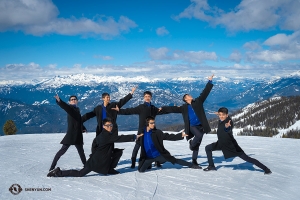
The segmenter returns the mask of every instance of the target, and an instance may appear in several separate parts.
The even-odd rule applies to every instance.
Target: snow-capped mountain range
[[[143,91],[150,90],[153,94],[152,103],[158,107],[166,105],[182,105],[182,96],[187,93],[191,94],[193,97],[197,97],[202,91],[207,81],[207,77],[185,77],[170,79],[151,79],[142,76],[138,77],[106,76],[98,76],[86,74],[77,74],[66,76],[57,76],[50,79],[40,81],[34,80],[30,83],[7,81],[0,82],[0,125],[4,124],[6,120],[11,119],[15,121],[20,134],[21,133],[65,132],[66,126],[66,115],[55,103],[54,95],[58,94],[62,100],[67,101],[69,96],[74,94],[78,96],[80,109],[82,114],[92,110],[97,105],[102,103],[101,95],[104,91],[110,93],[112,101],[117,101],[129,93],[134,86],[138,86],[133,98],[123,108],[136,106],[143,102]],[[211,114],[222,106],[226,106],[232,111],[240,109],[249,104],[276,96],[288,96],[299,95],[300,85],[300,71],[296,71],[288,76],[269,79],[244,79],[237,77],[215,76],[213,80],[214,86],[204,105],[207,110],[208,117],[215,117]],[[137,126],[136,121],[138,116],[118,116],[118,122],[121,130],[136,130]],[[170,114],[157,117],[158,124],[164,127],[174,124],[182,123],[182,117],[178,114]],[[89,131],[94,131],[96,126],[96,120],[92,119],[85,124]]]

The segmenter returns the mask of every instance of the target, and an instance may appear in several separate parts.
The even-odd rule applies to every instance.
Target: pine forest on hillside
[[[300,112],[299,108],[300,104],[300,96],[293,96],[289,97],[277,97],[255,103],[229,115],[233,118],[234,128],[240,128],[242,129],[239,135],[260,136],[271,137],[279,133],[278,129],[287,129],[297,121],[300,120]],[[300,131],[298,128],[294,130],[289,130],[281,137],[290,138],[300,138]],[[211,128],[216,128],[219,119],[215,118],[210,120]],[[216,133],[216,130],[215,130],[210,133]]]

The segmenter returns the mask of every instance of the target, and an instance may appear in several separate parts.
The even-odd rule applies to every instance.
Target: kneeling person
[[[111,119],[107,118],[103,120],[103,130],[96,138],[97,147],[95,152],[91,154],[83,169],[79,170],[62,170],[58,167],[48,173],[47,177],[65,177],[69,176],[76,177],[81,177],[87,174],[92,171],[106,175],[109,174],[117,174],[121,173],[114,169],[117,165],[123,153],[123,149],[114,148],[114,143],[127,142],[133,142],[144,134],[138,135],[133,134],[127,135],[122,135],[118,136],[117,134],[112,134],[113,124]]]
[[[151,166],[152,162],[158,161],[159,163],[170,162],[173,164],[177,164],[190,167],[190,168],[199,169],[201,168],[197,165],[180,159],[177,159],[170,154],[165,148],[163,144],[163,140],[168,140],[172,141],[181,140],[186,136],[187,136],[184,132],[176,134],[172,134],[164,133],[160,130],[155,128],[155,118],[150,116],[146,118],[146,127],[144,130],[144,137],[141,137],[141,150],[139,162],[139,166],[138,168],[139,172],[145,172],[148,167]]]
[[[272,174],[271,170],[257,160],[246,155],[237,142],[234,138],[232,132],[233,127],[233,123],[228,115],[228,109],[224,107],[223,107],[218,110],[219,122],[217,132],[218,141],[214,143],[207,145],[205,148],[209,165],[208,167],[203,170],[206,171],[216,170],[212,157],[212,151],[221,150],[223,152],[225,159],[238,156],[239,157],[247,162],[249,162],[264,170],[265,174]]]

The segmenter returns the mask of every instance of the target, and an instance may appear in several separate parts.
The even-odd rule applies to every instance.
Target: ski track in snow
[[[245,136],[235,136],[236,139],[247,155],[257,159],[270,168],[274,172],[270,175],[264,175],[263,171],[249,163],[245,163],[241,158],[225,159],[220,151],[213,152],[214,160],[218,171],[212,172],[206,172],[168,163],[164,163],[162,168],[157,168],[153,166],[151,171],[140,173],[130,167],[131,163],[131,153],[134,146],[133,142],[114,144],[118,148],[125,148],[124,152],[116,169],[120,171],[120,175],[106,176],[92,172],[84,177],[46,178],[53,157],[61,147],[60,142],[65,134],[31,134],[31,135],[0,136],[0,150],[1,163],[0,167],[1,179],[0,199],[106,199],[196,199],[287,199],[300,199],[299,189],[300,183],[299,179],[300,175],[299,167],[300,163],[299,152],[300,140],[280,138],[269,138]],[[82,165],[75,146],[71,146],[67,152],[59,160],[57,166],[63,169],[81,169]],[[177,158],[191,161],[191,153],[186,140],[172,142],[164,141],[165,147]],[[206,145],[216,141],[216,135],[208,135],[204,136],[199,152],[198,161],[202,167],[207,167],[207,159],[204,149]],[[96,133],[84,134],[84,148],[87,159],[90,153],[90,146]],[[8,189],[13,184],[18,184],[24,189],[21,193],[13,196]],[[25,191],[25,188],[51,188],[51,191]],[[120,132],[120,134],[131,134],[136,132]]]

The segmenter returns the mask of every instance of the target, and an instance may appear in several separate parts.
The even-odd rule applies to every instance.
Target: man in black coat
[[[187,166],[194,169],[200,169],[199,166],[181,159],[177,159],[171,155],[169,151],[165,149],[163,144],[163,140],[168,140],[172,141],[181,140],[186,136],[187,136],[184,132],[176,134],[172,134],[164,133],[160,130],[155,128],[155,119],[149,115],[146,119],[146,127],[144,130],[144,136],[140,139],[141,149],[140,157],[139,162],[139,166],[138,168],[139,172],[145,172],[151,164],[153,162],[157,161],[161,163],[167,162],[171,162],[173,164],[178,164],[183,166]]]
[[[208,81],[209,80],[201,94],[197,98],[193,99],[192,95],[186,94],[183,97],[183,101],[186,103],[181,106],[174,106],[162,107],[162,111],[170,113],[182,113],[183,118],[184,122],[185,131],[189,136],[185,138],[188,140],[191,139],[189,142],[190,149],[193,151],[192,159],[193,163],[198,165],[197,160],[199,149],[204,133],[209,133],[211,130],[208,121],[206,117],[205,112],[203,105],[211,90],[213,86],[212,81],[214,75],[208,77]]]
[[[56,102],[57,104],[68,113],[67,117],[68,127],[66,135],[60,143],[62,144],[62,148],[58,151],[54,158],[50,168],[49,171],[53,170],[61,156],[67,151],[70,146],[71,145],[75,145],[78,151],[81,160],[83,164],[83,166],[86,162],[86,158],[84,153],[83,144],[83,139],[82,132],[86,131],[82,121],[80,111],[77,105],[78,101],[76,96],[70,96],[69,101],[69,105],[60,99],[58,95],[55,96]]]
[[[205,148],[208,160],[209,166],[203,170],[206,171],[216,170],[212,157],[212,151],[221,150],[222,150],[225,159],[238,156],[239,157],[247,162],[249,162],[264,170],[265,174],[272,174],[271,170],[257,160],[246,155],[239,145],[238,144],[236,140],[234,139],[232,131],[233,127],[233,123],[231,119],[228,115],[228,109],[224,107],[223,107],[218,110],[219,121],[217,133],[218,139],[218,141],[208,145]]]
[[[110,102],[110,95],[107,93],[103,93],[102,96],[103,103],[94,108],[94,110],[83,115],[82,118],[83,122],[84,122],[96,116],[97,118],[96,136],[94,140],[93,141],[91,151],[94,152],[97,147],[96,146],[96,138],[102,130],[102,120],[108,117],[111,119],[114,126],[112,132],[116,134],[118,133],[118,126],[116,122],[117,120],[117,111],[111,108],[115,108],[117,106],[120,108],[124,105],[131,99],[133,94],[137,87],[133,87],[131,92],[123,98],[121,99],[117,102]]]
[[[133,108],[120,109],[116,109],[120,112],[117,113],[120,115],[132,115],[136,114],[139,115],[139,119],[138,134],[140,134],[144,132],[144,128],[145,124],[144,125],[145,119],[149,116],[156,117],[156,115],[168,114],[167,110],[162,110],[158,108],[151,104],[152,94],[150,91],[145,91],[144,94],[144,103],[137,106]],[[137,155],[140,147],[140,143],[139,140],[137,140],[134,148],[132,154],[132,158],[131,156],[132,163],[131,168],[135,168],[135,164]],[[161,166],[157,161],[156,165],[159,167]]]
[[[118,136],[118,134],[112,134],[113,125],[113,121],[109,118],[103,119],[103,129],[101,133],[96,137],[97,147],[95,151],[91,155],[83,169],[79,170],[62,170],[58,167],[47,174],[48,177],[64,177],[68,176],[79,177],[85,176],[87,174],[92,171],[106,175],[109,174],[117,174],[121,173],[114,169],[117,165],[123,152],[123,149],[114,148],[114,143],[127,142],[131,142],[144,135],[143,134],[139,135],[133,135],[135,134],[128,135],[124,135]]]

